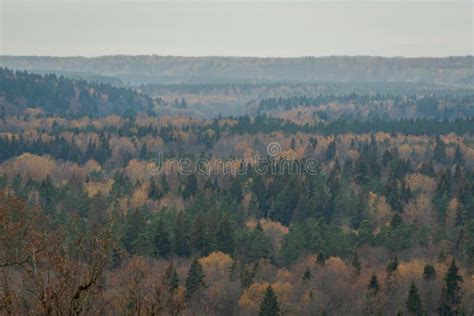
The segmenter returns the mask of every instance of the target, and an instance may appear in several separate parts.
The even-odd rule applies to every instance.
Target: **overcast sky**
[[[473,54],[473,1],[454,0],[441,2],[425,1],[362,1],[358,0],[325,2],[319,1],[220,1],[180,0],[171,2],[147,0],[136,1],[90,0],[1,0],[0,55],[13,55],[95,56],[117,54],[146,54],[199,56],[214,55],[237,56],[283,56],[369,55],[392,56],[441,56]]]

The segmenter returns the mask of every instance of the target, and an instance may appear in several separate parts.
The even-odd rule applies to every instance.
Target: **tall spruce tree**
[[[179,256],[189,256],[191,248],[190,233],[190,229],[188,221],[184,212],[179,212],[176,217],[174,231],[174,249],[175,253]]]
[[[234,231],[231,223],[228,216],[224,216],[221,221],[216,234],[216,240],[217,250],[221,251],[228,254],[232,254],[234,250],[235,244]]]
[[[446,147],[445,143],[441,140],[439,136],[437,136],[436,141],[436,143],[433,152],[433,159],[438,162],[441,163],[445,163],[447,160],[446,151]]]
[[[192,246],[194,250],[198,252],[203,256],[207,256],[210,251],[210,243],[207,228],[206,222],[203,214],[200,211],[195,217],[192,224],[191,239]]]
[[[157,222],[155,228],[154,226],[153,235],[153,242],[156,250],[156,254],[161,257],[165,257],[165,258],[169,256],[171,252],[171,243],[169,234],[165,224],[162,217],[160,217]]]
[[[433,265],[431,264],[426,264],[424,268],[423,275],[423,279],[426,280],[432,280],[436,278],[436,271]]]
[[[368,295],[371,296],[376,295],[378,292],[380,288],[378,280],[376,275],[374,274],[372,274],[368,287],[368,291],[369,291]]]
[[[191,299],[194,294],[203,289],[207,287],[204,281],[204,273],[201,265],[197,258],[192,263],[189,270],[185,285],[186,289],[186,299]]]
[[[358,256],[357,252],[354,252],[354,254],[352,260],[352,265],[355,271],[357,276],[360,275],[361,269],[361,263]]]
[[[442,297],[442,301],[440,306],[439,311],[441,315],[459,315],[461,311],[460,308],[462,298],[461,293],[461,288],[460,284],[463,280],[459,273],[459,269],[456,264],[454,259],[453,259],[449,268],[447,274],[445,278],[445,286],[443,290]]]
[[[408,296],[405,305],[408,312],[412,315],[420,316],[423,315],[422,305],[420,297],[418,293],[418,289],[413,281],[410,287]]]
[[[271,285],[269,285],[266,290],[264,297],[260,305],[259,312],[258,316],[275,316],[279,315],[280,311],[277,297]]]

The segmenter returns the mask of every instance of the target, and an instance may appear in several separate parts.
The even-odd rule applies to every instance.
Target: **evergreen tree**
[[[184,186],[182,193],[182,197],[186,200],[192,196],[194,196],[195,193],[197,189],[197,179],[195,175],[193,174],[185,177]]]
[[[398,268],[398,260],[397,256],[393,256],[387,266],[387,272],[390,274],[396,272],[396,271]]]
[[[462,297],[461,294],[461,288],[460,283],[462,283],[463,279],[458,273],[459,269],[456,265],[455,260],[453,259],[449,268],[447,274],[445,278],[445,286],[443,290],[442,298],[442,302],[439,310],[441,315],[456,315],[460,314],[460,306]]]
[[[431,264],[426,264],[424,268],[423,275],[423,279],[428,280],[433,280],[435,277],[436,279],[436,271],[433,265]]]
[[[146,225],[145,219],[141,211],[138,208],[133,211],[127,213],[125,228],[125,232],[123,238],[123,243],[126,250],[130,253],[134,253],[134,242],[135,242]]]
[[[161,178],[161,190],[163,195],[166,195],[169,191],[169,185],[165,175],[164,174]]]
[[[369,295],[376,295],[380,289],[378,280],[376,275],[374,274],[372,274],[368,287]]]
[[[53,212],[54,204],[53,198],[54,188],[49,176],[47,176],[41,183],[40,185],[39,192],[42,203],[42,207],[44,212],[47,214],[49,214]]]
[[[327,161],[329,161],[333,160],[336,155],[336,139],[335,139],[328,145],[326,153],[326,157]]]
[[[433,159],[438,162],[441,163],[445,163],[447,160],[446,151],[446,147],[445,143],[441,140],[439,136],[436,137],[436,143],[433,152]]]
[[[317,263],[321,265],[324,265],[327,259],[327,257],[324,252],[320,251],[317,256]]]
[[[456,165],[460,166],[464,165],[464,159],[463,154],[462,152],[459,144],[457,144],[455,152],[453,159],[453,163],[458,164]]]
[[[352,259],[352,265],[355,270],[356,274],[356,275],[360,275],[361,269],[361,263],[358,256],[357,252],[354,252],[354,255]]]
[[[311,276],[311,271],[308,267],[305,271],[302,279],[304,280],[302,281],[307,281],[311,279],[312,275]]]
[[[296,142],[293,136],[291,139],[290,149],[291,148],[292,150],[296,150]]]
[[[158,221],[154,230],[153,242],[156,250],[156,254],[161,257],[165,257],[164,258],[168,257],[171,252],[171,244],[170,237],[162,217],[160,217]]]
[[[210,251],[210,243],[205,219],[202,213],[200,211],[195,217],[192,224],[191,239],[192,247],[202,255],[200,256],[207,256]]]
[[[229,254],[233,254],[234,248],[235,247],[234,232],[233,228],[228,216],[224,216],[219,225],[216,234],[216,242],[217,250]]]
[[[6,111],[5,113],[5,108],[3,104],[1,107],[0,114],[0,118],[5,125],[6,123],[5,115]]]
[[[140,154],[140,159],[143,160],[147,159],[148,157],[148,153],[147,144],[148,143],[144,142],[141,149]]]
[[[189,256],[190,252],[191,241],[190,234],[190,228],[186,216],[183,212],[179,212],[176,217],[174,229],[174,249],[175,253],[179,256]]]
[[[186,299],[190,299],[194,294],[203,289],[207,287],[204,281],[204,273],[201,265],[197,258],[192,263],[187,277],[185,286],[186,288]]]
[[[154,178],[151,178],[149,182],[148,197],[150,199],[155,200],[159,200],[162,196],[162,194]]]
[[[415,315],[420,316],[423,314],[422,310],[422,306],[420,297],[418,293],[418,290],[414,282],[413,282],[410,287],[408,297],[405,304],[407,311],[411,314]]]
[[[277,297],[271,285],[269,285],[266,290],[264,297],[260,305],[259,312],[258,316],[275,316],[279,315],[280,311]]]

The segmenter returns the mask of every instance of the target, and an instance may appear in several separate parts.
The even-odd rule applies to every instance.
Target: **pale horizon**
[[[415,2],[405,1],[398,3],[388,1],[304,2],[291,3],[267,1],[252,3],[244,1],[218,2],[184,0],[173,3],[165,1],[143,1],[137,3],[101,0],[89,1],[16,1],[0,0],[1,21],[0,54],[18,56],[94,57],[124,55],[148,55],[194,57],[260,57],[264,58],[354,56],[398,57],[432,57],[469,56],[473,54],[473,6],[471,2],[462,1],[446,2]]]

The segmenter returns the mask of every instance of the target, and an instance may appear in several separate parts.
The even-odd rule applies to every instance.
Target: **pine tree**
[[[148,197],[150,199],[155,200],[159,200],[162,196],[162,194],[154,178],[151,178],[149,182]]]
[[[147,143],[145,142],[144,142],[141,149],[140,154],[140,159],[144,160],[147,159],[148,155]]]
[[[5,125],[6,123],[5,115],[6,111],[5,113],[5,108],[3,104],[0,111],[0,118]]]
[[[464,224],[464,220],[465,216],[464,206],[462,202],[458,202],[458,207],[457,205],[456,212],[455,225],[457,226],[461,226]]]
[[[233,254],[235,245],[234,235],[234,231],[231,223],[228,217],[224,216],[220,223],[220,224],[216,233],[216,238],[217,250],[221,251],[228,254]]]
[[[438,162],[441,163],[445,163],[447,159],[446,152],[446,147],[445,143],[441,140],[439,136],[437,136],[436,140],[436,144],[433,153],[433,159]]]
[[[128,213],[126,218],[125,233],[124,231],[123,242],[125,247],[128,252],[131,253],[134,251],[134,243],[137,239],[145,226],[145,219],[139,208],[135,209],[135,210]]]
[[[175,253],[179,256],[189,256],[191,243],[190,239],[190,228],[186,216],[183,212],[179,212],[176,217],[174,229],[174,249]]]
[[[280,311],[277,297],[271,285],[269,285],[266,290],[264,297],[260,305],[259,312],[258,316],[275,316],[279,315]]]
[[[194,219],[192,225],[191,239],[192,247],[202,255],[200,256],[207,256],[210,251],[210,246],[209,237],[207,231],[206,222],[203,215],[200,211]]]
[[[42,203],[42,207],[44,212],[48,214],[52,213],[53,212],[54,204],[53,198],[54,188],[49,176],[47,176],[41,183],[40,185],[39,192]]]
[[[195,293],[205,288],[206,288],[206,284],[204,282],[204,273],[201,265],[197,258],[192,262],[186,281],[186,299],[190,299]]]
[[[458,315],[460,312],[460,306],[462,297],[461,294],[461,288],[460,284],[463,280],[461,276],[458,273],[459,269],[456,265],[455,260],[453,259],[449,268],[447,274],[445,278],[445,287],[443,290],[442,298],[442,302],[439,310],[441,315]]]
[[[336,141],[335,139],[328,145],[326,153],[326,157],[327,161],[331,161],[336,155]]]
[[[193,173],[192,175],[186,176],[184,186],[182,193],[182,197],[186,200],[192,196],[194,196],[195,193],[197,189],[197,179],[195,175]]]
[[[311,279],[312,276],[311,271],[308,267],[305,271],[302,279],[304,280],[302,281],[307,281]]]
[[[166,257],[171,253],[171,243],[169,234],[162,218],[160,217],[158,221],[154,230],[153,242],[158,256],[167,258]]]
[[[398,260],[397,256],[393,256],[390,262],[388,263],[387,268],[387,272],[390,274],[394,272],[398,269]]]
[[[436,279],[436,272],[434,266],[431,264],[426,264],[424,268],[423,275],[423,279],[426,280],[433,280],[435,277]]]
[[[462,152],[459,144],[457,144],[455,152],[453,159],[453,163],[458,164],[456,165],[460,166],[464,165],[464,159],[463,154]]]
[[[296,150],[296,142],[293,136],[291,139],[290,149],[291,148],[292,150]]]
[[[358,256],[357,252],[355,252],[353,257],[352,260],[352,266],[354,267],[356,274],[356,275],[360,275],[361,269],[361,263]]]
[[[419,316],[423,314],[422,310],[422,306],[420,297],[418,293],[418,290],[414,282],[413,282],[410,287],[408,297],[405,304],[407,311],[411,314]]]
[[[375,295],[378,293],[379,289],[379,283],[376,275],[374,273],[371,277],[368,287],[369,295]]]
[[[318,253],[317,258],[317,263],[321,265],[324,265],[327,259],[326,255],[322,251]]]
[[[163,195],[166,195],[169,191],[169,185],[165,175],[164,174],[161,178],[161,190]]]

